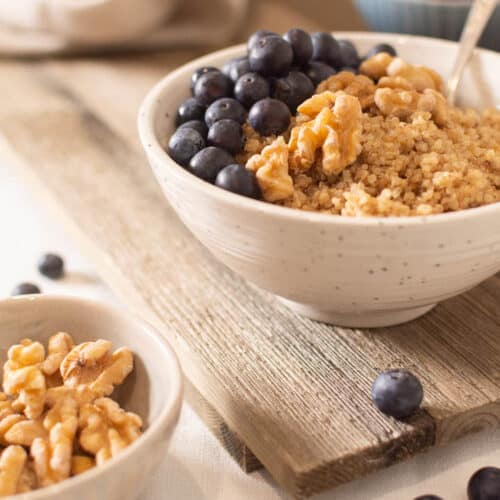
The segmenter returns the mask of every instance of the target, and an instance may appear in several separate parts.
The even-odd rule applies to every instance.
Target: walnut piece
[[[103,340],[98,340],[94,342],[85,342],[73,348],[62,361],[60,369],[65,386],[71,388],[82,386],[87,387],[89,392],[96,398],[110,395],[113,391],[115,385],[119,385],[133,369],[133,354],[128,348],[120,348],[111,354],[111,342]]]
[[[388,77],[390,76],[385,76],[379,79],[377,84],[377,88],[388,88],[404,90],[415,90],[413,84],[406,79],[400,76],[396,76]]]
[[[92,457],[82,455],[73,455],[71,462],[71,475],[73,476],[78,475],[96,466],[95,461]]]
[[[36,419],[42,414],[44,408],[46,389],[45,378],[40,368],[41,363],[44,361],[45,353],[44,346],[40,343],[25,339],[20,344],[14,345],[8,350],[8,359],[4,365],[3,384],[4,390],[7,395],[17,397],[16,401],[13,404],[13,408],[19,411],[23,411],[27,418]]]
[[[395,58],[389,54],[385,52],[381,52],[369,58],[362,62],[359,69],[361,74],[365,75],[374,80],[378,80],[383,77],[387,75],[387,69],[393,60]]]
[[[47,438],[47,431],[44,426],[41,418],[35,420],[26,420],[24,419],[14,423],[4,434],[4,441],[9,444],[20,445],[29,447],[36,438]]]
[[[376,87],[373,81],[365,75],[356,75],[350,72],[343,71],[331,76],[326,80],[320,83],[317,88],[317,92],[320,93],[327,91],[334,93],[342,91],[346,94],[351,95],[358,98],[362,108],[365,109],[369,107],[373,104],[373,98]],[[301,112],[301,106],[297,109]],[[335,99],[334,96],[332,105]],[[311,98],[314,99],[316,95]]]
[[[75,436],[78,426],[78,407],[76,401],[71,398],[65,398],[60,401],[48,411],[43,421],[44,426],[49,432],[49,439],[37,438],[33,441],[31,448],[31,455],[33,459],[36,476],[40,486],[45,486],[59,482],[69,477],[71,470],[71,460]]]
[[[394,58],[387,69],[387,76],[396,77],[398,76],[404,78],[412,84],[416,91],[422,91],[428,88],[436,90],[440,90],[442,84],[440,76],[437,73],[430,69],[422,66],[415,66],[407,63],[400,58]]]
[[[18,485],[26,463],[27,455],[26,451],[21,446],[11,445],[4,449],[0,458],[0,496],[5,496],[12,495],[18,492]]]
[[[100,465],[115,456],[139,437],[141,433],[142,421],[138,415],[130,412],[126,412],[114,401],[109,398],[100,398],[91,403],[81,406],[79,421],[80,435],[79,441],[83,450],[95,456],[96,464]]]
[[[335,93],[329,90],[325,90],[320,93],[314,95],[299,105],[297,109],[298,113],[307,116],[309,120],[316,117],[324,108],[330,108],[335,103],[336,95]]]
[[[26,493],[35,490],[38,486],[33,464],[32,460],[28,458],[25,463],[24,467],[19,479],[17,487],[17,493]]]
[[[70,335],[64,332],[59,332],[50,337],[48,344],[48,355],[40,367],[45,375],[53,375],[59,371],[61,363],[66,356],[74,347],[74,343]]]
[[[293,182],[291,177],[288,172],[288,147],[283,138],[279,137],[271,144],[265,147],[260,154],[252,156],[247,162],[246,167],[256,173],[257,180],[262,192],[264,199],[271,202],[286,199],[293,193]]]

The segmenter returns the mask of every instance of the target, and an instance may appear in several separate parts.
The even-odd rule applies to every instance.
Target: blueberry
[[[289,70],[291,66],[293,58],[293,51],[289,42],[278,36],[268,36],[259,40],[253,47],[249,53],[249,57],[250,67],[253,72],[257,72],[264,76],[280,76],[286,74]]]
[[[377,377],[373,384],[371,393],[373,401],[381,412],[399,419],[403,419],[413,414],[419,407],[423,398],[423,389],[419,380],[410,372],[404,369],[393,369],[382,373]]]
[[[197,81],[202,75],[206,73],[216,71],[214,72],[219,72],[221,71],[217,68],[212,66],[204,66],[206,67],[201,67],[199,68],[192,74],[190,82],[190,89],[192,94],[194,94],[194,88]]]
[[[207,107],[201,104],[194,98],[189,98],[180,105],[177,111],[176,120],[176,127],[188,121],[197,120],[203,120],[206,108]]]
[[[360,63],[360,58],[358,54],[357,50],[353,43],[349,40],[342,39],[338,40],[339,48],[340,46],[342,66],[346,67],[357,68]]]
[[[241,126],[238,122],[228,119],[223,119],[216,122],[209,128],[208,137],[208,144],[221,148],[232,154],[236,154],[241,151],[243,144],[243,138]]]
[[[330,33],[322,32],[317,32],[312,34],[313,52],[312,60],[321,61],[328,64],[334,68],[342,66],[342,58],[341,49],[337,41]]]
[[[210,146],[200,151],[191,159],[188,170],[198,177],[211,183],[214,183],[216,176],[222,168],[234,163],[234,158],[227,152],[221,148]]]
[[[332,67],[325,63],[318,61],[312,61],[304,68],[304,72],[311,80],[316,87],[320,83],[333,75],[337,73]]]
[[[253,105],[249,112],[249,122],[253,129],[264,136],[277,135],[282,133],[289,127],[291,116],[288,107],[282,102],[278,100],[270,98],[266,98],[259,101]]]
[[[223,73],[227,75],[234,83],[244,74],[250,72],[250,66],[249,61],[247,56],[236,58],[231,60],[226,63],[223,68]]]
[[[235,99],[231,98],[221,98],[211,104],[207,109],[205,116],[205,121],[208,127],[210,127],[217,121],[224,119],[230,119],[236,121],[241,124],[245,122],[247,113],[242,104]]]
[[[249,108],[256,102],[270,96],[270,86],[268,81],[257,73],[247,73],[239,78],[234,87],[234,94],[236,98],[241,104],[247,108]]]
[[[254,32],[249,38],[247,44],[247,48],[248,54],[256,44],[262,39],[268,36],[279,36],[278,33],[273,32],[268,30],[261,30]]]
[[[229,97],[232,95],[233,83],[228,76],[220,72],[209,72],[200,76],[195,85],[194,90],[194,96],[202,105],[208,105],[220,98],[225,97]]]
[[[469,480],[467,491],[469,500],[500,500],[500,469],[495,467],[484,467],[475,472]]]
[[[294,57],[292,62],[298,66],[303,66],[312,58],[313,48],[311,36],[306,32],[297,28],[292,28],[282,37],[289,42],[292,47]]]
[[[392,56],[396,57],[397,56],[397,52],[394,47],[388,44],[382,43],[376,45],[369,50],[365,57],[367,59],[379,53],[384,52],[388,53]]]
[[[47,253],[41,257],[38,263],[38,269],[40,273],[48,277],[53,279],[57,279],[62,277],[64,273],[64,262],[62,258],[58,255],[51,253]]]
[[[298,105],[313,95],[315,89],[311,80],[302,72],[293,71],[288,74],[288,76],[276,80],[273,87],[273,97],[285,103],[293,114],[295,113]]]
[[[168,144],[168,154],[178,163],[183,166],[187,166],[192,157],[199,151],[205,147],[205,141],[199,132],[191,128],[179,128],[171,137]]]
[[[11,295],[14,296],[21,295],[40,294],[41,292],[40,288],[36,285],[28,282],[24,282],[19,284],[12,290]]]
[[[420,496],[414,499],[415,500],[443,500],[441,497],[431,494],[427,495]]]
[[[190,128],[196,130],[205,140],[208,132],[208,128],[204,121],[198,120],[191,120],[182,124],[179,128]]]
[[[221,188],[232,192],[238,194],[252,198],[259,199],[261,196],[261,192],[254,173],[243,166],[238,164],[231,164],[220,171],[217,176],[215,182],[216,185]]]

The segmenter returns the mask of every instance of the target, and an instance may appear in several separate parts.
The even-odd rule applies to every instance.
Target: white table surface
[[[99,279],[92,267],[51,214],[32,194],[23,184],[17,171],[0,162],[0,297],[8,295],[17,282],[28,280],[39,284],[44,292],[81,295],[121,306],[111,292]],[[272,500],[288,498],[264,471],[247,475],[242,472],[204,426],[188,405],[184,405],[180,421],[168,455],[156,476],[151,479],[151,485],[139,500],[237,500],[241,499]],[[411,460],[316,497],[316,500],[410,500],[427,492],[440,495],[446,500],[466,500],[466,485],[469,477],[477,469],[486,465],[500,466],[500,431],[470,436],[444,449],[437,449]],[[67,265],[67,278],[55,282],[42,277],[36,271],[36,261],[46,251],[55,251],[65,258]]]

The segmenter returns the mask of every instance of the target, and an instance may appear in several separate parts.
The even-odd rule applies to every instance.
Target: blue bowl
[[[414,34],[455,40],[459,39],[467,16],[469,11],[471,2],[462,0],[451,1],[435,0],[353,0],[368,24],[377,31]],[[493,50],[500,51],[500,4],[496,9],[480,41],[480,45]]]

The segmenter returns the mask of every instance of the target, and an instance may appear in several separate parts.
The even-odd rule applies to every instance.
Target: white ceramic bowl
[[[40,295],[13,298],[0,301],[0,361],[3,365],[8,347],[26,337],[46,343],[50,335],[58,331],[68,331],[77,343],[102,338],[112,341],[113,347],[128,346],[134,353],[134,371],[113,395],[127,410],[137,412],[143,419],[146,427],[145,434],[115,458],[104,465],[55,485],[29,493],[7,497],[13,500],[135,500],[142,489],[150,482],[152,474],[166,453],[169,441],[178,419],[182,400],[182,380],[181,373],[175,354],[165,341],[153,329],[122,311],[87,300],[75,298]]]
[[[252,283],[275,294],[296,311],[309,317],[345,326],[372,327],[396,324],[416,318],[431,309],[436,303],[466,291],[500,270],[500,204],[430,217],[380,218],[352,218],[299,211],[241,197],[213,186],[193,176],[168,157],[163,148],[174,128],[174,118],[177,107],[189,94],[189,76],[197,67],[205,65],[221,66],[227,59],[244,54],[244,46],[239,46],[211,54],[182,67],[167,76],[146,97],[139,114],[139,129],[142,142],[154,172],[169,201],[188,228],[218,259]],[[374,44],[386,41],[394,45],[403,58],[411,62],[428,65],[446,76],[450,71],[457,48],[454,42],[404,35],[357,33],[336,33],[337,36],[353,40],[362,54]],[[460,97],[463,103],[480,109],[500,103],[498,76],[500,69],[500,54],[480,49],[475,55],[465,74]]]

